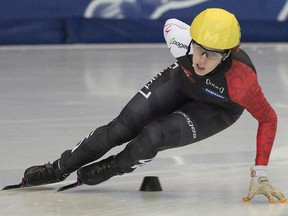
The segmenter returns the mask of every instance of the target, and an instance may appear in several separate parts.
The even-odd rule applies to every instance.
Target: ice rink
[[[0,128],[1,132],[0,183],[1,188],[8,184],[19,183],[26,167],[55,161],[64,150],[72,148],[91,131],[116,117],[128,100],[154,76],[175,61],[164,44],[141,44],[123,45],[81,45],[59,46],[14,46],[0,47]],[[257,196],[249,203],[243,203],[241,198],[247,195],[250,178],[250,168],[254,163],[255,156],[257,123],[249,113],[245,112],[238,122],[220,134],[198,143],[181,148],[160,152],[153,161],[129,174],[113,178],[106,182],[96,186],[83,186],[63,192],[56,192],[59,187],[73,182],[77,177],[74,173],[63,183],[37,187],[5,191],[0,192],[0,216],[89,216],[94,215],[113,216],[162,216],[288,216],[288,204],[281,204],[277,201],[270,205],[264,196]],[[272,184],[280,188],[288,197],[288,99],[288,44],[259,44],[242,44],[254,63],[264,92],[278,114],[278,130],[269,165],[269,177]],[[163,190],[159,192],[139,192],[144,176],[158,176]],[[108,154],[118,153],[125,145],[112,150]]]

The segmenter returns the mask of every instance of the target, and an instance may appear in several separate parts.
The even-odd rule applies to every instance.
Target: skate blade
[[[23,188],[23,186],[19,184],[14,184],[16,185],[9,185],[5,186],[2,190],[7,190],[16,189]]]
[[[77,181],[73,183],[59,188],[57,191],[58,192],[64,191],[70,189],[75,188],[82,185],[82,183],[78,178]]]
[[[26,187],[26,183],[24,179],[22,179],[21,183],[12,185],[8,185],[3,188],[2,190],[6,190],[17,189]]]

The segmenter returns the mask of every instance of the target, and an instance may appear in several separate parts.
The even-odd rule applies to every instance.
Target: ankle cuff
[[[63,171],[61,166],[60,159],[59,159],[53,162],[53,168],[55,172],[56,177],[60,179],[64,177],[65,178],[69,176],[71,174]]]

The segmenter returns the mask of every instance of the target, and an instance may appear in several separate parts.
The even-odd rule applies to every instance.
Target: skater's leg
[[[112,148],[118,145],[120,145],[131,140],[139,134],[146,125],[158,118],[172,112],[183,105],[189,99],[183,95],[180,77],[179,65],[175,64],[157,75],[142,88],[129,102],[124,108],[118,117],[108,124],[98,128],[92,132],[75,147],[73,149],[65,151],[58,160],[54,161],[53,166],[35,166],[27,169],[24,177],[29,184],[34,185],[39,183],[43,184],[52,182],[50,178],[53,172],[62,174],[60,175],[62,176],[53,178],[53,183],[62,180],[67,176],[84,165],[93,161],[99,158]],[[47,171],[46,167],[52,168]]]
[[[195,101],[187,104],[177,111],[152,123],[145,127],[139,136],[129,143],[123,151],[116,155],[115,159],[119,165],[121,172],[130,172],[144,163],[152,160],[156,155],[160,151],[172,148],[180,147],[200,141],[218,133],[233,124],[238,119],[242,112],[236,113],[233,114],[215,105],[207,104]]]
[[[80,180],[84,183],[92,185],[100,183],[115,175],[132,172],[136,168],[141,166],[147,162],[151,161],[155,157],[158,152],[166,149],[180,147],[189,144],[197,142],[215,134],[223,130],[235,122],[241,114],[241,112],[234,114],[228,112],[217,106],[204,104],[200,102],[191,102],[183,107],[179,110],[152,123],[145,127],[139,135],[127,145],[125,149],[114,157],[110,157],[108,161],[103,160],[82,168],[77,173]]]
[[[60,169],[65,173],[70,173],[78,169],[84,165],[100,158],[112,148],[127,142],[133,139],[141,132],[143,128],[151,122],[160,117],[168,114],[180,107],[189,99],[183,95],[180,77],[179,74],[180,73],[178,65],[173,65],[166,69],[155,77],[136,94],[123,109],[118,117],[108,124],[97,129],[91,133],[73,149],[65,151],[60,158]]]

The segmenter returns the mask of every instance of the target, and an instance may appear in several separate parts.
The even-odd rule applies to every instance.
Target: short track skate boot
[[[82,168],[77,171],[78,178],[81,182],[81,183],[89,185],[95,185],[103,182],[109,179],[114,176],[123,174],[123,172],[120,172],[117,168],[115,160],[114,161],[115,156],[111,156],[107,158],[98,162],[91,164]]]
[[[29,186],[34,186],[54,183],[62,181],[67,178],[70,174],[63,174],[60,170],[58,166],[58,161],[60,160],[56,160],[53,164],[50,163],[42,165],[37,166],[33,166],[25,170],[23,181],[24,180],[26,185]]]

